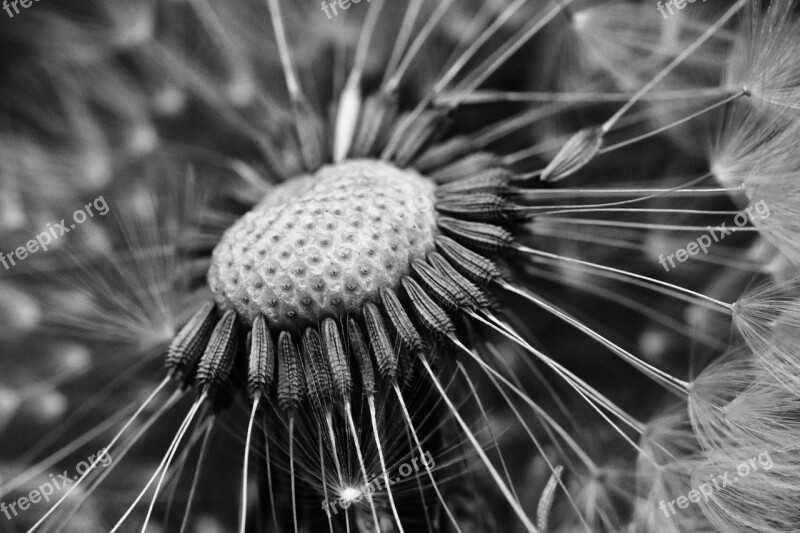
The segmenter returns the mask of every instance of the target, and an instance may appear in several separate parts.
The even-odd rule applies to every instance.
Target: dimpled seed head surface
[[[207,280],[222,310],[234,309],[249,323],[259,312],[264,314],[272,327],[286,329],[314,324],[326,317],[339,317],[360,311],[365,301],[377,298],[379,289],[398,286],[401,277],[408,273],[410,260],[424,257],[432,250],[435,229],[434,184],[411,170],[400,170],[386,163],[370,160],[353,160],[323,167],[314,176],[298,178],[278,187],[226,231],[213,253]]]

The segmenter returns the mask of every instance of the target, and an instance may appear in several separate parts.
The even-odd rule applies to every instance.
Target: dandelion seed
[[[556,181],[564,178],[581,168],[597,154],[602,144],[603,131],[599,128],[588,128],[577,133],[568,141],[554,159],[542,172],[540,178],[545,181]]]
[[[729,87],[743,87],[757,99],[780,108],[798,110],[798,74],[792,61],[800,34],[800,26],[794,18],[795,1],[784,0],[777,2],[771,2],[765,8],[761,1],[751,2],[748,15],[744,19],[744,27],[741,32],[742,40],[734,50],[730,57],[726,82]]]
[[[791,177],[797,172],[798,159],[793,147],[793,140],[797,134],[797,123],[760,106],[736,105],[732,110],[721,128],[710,159],[712,171],[719,181],[729,187],[739,187],[747,200],[754,224],[792,261],[797,262],[798,252],[795,237],[797,215],[794,200],[797,194],[797,189]]]

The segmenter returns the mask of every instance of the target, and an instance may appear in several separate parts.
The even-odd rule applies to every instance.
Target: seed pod
[[[542,172],[539,178],[543,181],[555,182],[576,172],[593,159],[601,148],[604,132],[602,127],[589,127],[579,131],[572,136]]]
[[[425,292],[414,280],[409,277],[405,277],[401,280],[401,284],[407,293],[418,318],[425,327],[434,333],[446,336],[455,333],[455,327],[445,311],[440,308]]]
[[[506,192],[508,185],[512,180],[513,174],[509,171],[501,167],[494,167],[480,172],[474,175],[463,177],[457,180],[447,183],[438,186],[436,193],[438,197],[444,198],[464,194],[480,192],[487,193],[502,194]]]
[[[329,362],[332,374],[333,382],[333,390],[336,397],[341,400],[346,401],[350,400],[352,388],[352,381],[346,352],[345,352],[337,324],[333,319],[329,318],[322,321],[322,343],[324,352]]]
[[[281,331],[278,340],[278,405],[285,411],[293,411],[300,408],[305,394],[300,355],[288,331]]]
[[[179,376],[185,376],[191,373],[206,347],[215,323],[215,311],[216,307],[214,302],[207,302],[198,310],[174,338],[169,347],[166,358],[166,366],[173,373]]]
[[[223,316],[214,329],[204,353],[199,362],[196,377],[197,383],[202,386],[220,386],[229,378],[238,345],[238,328],[236,322],[237,316],[235,311],[229,310]]]
[[[438,220],[438,227],[445,233],[469,246],[495,253],[504,252],[510,249],[511,245],[515,242],[511,233],[499,226],[484,223],[465,221],[449,217],[440,217]]]
[[[251,332],[248,378],[248,392],[251,399],[255,399],[260,395],[266,397],[270,394],[274,384],[275,360],[275,348],[264,316],[259,313],[254,320]]]
[[[413,365],[413,361],[408,352],[409,351],[402,347],[398,351],[398,383],[401,389],[405,389],[412,383],[414,374]]]
[[[367,331],[377,363],[379,373],[387,381],[391,382],[396,378],[397,364],[397,354],[393,347],[391,340],[383,319],[377,306],[371,302],[366,302],[362,310],[363,316],[367,327]]]
[[[333,397],[333,379],[330,364],[323,352],[321,339],[319,333],[313,328],[307,328],[304,333],[302,341],[303,350],[309,371],[306,380],[309,398],[318,409],[331,404]]]
[[[465,294],[470,306],[478,308],[486,308],[490,307],[490,302],[485,292],[478,287],[461,274],[440,254],[436,252],[432,252],[428,257],[429,263],[439,270],[443,275],[452,280],[456,287]]]
[[[369,356],[369,351],[364,336],[355,320],[349,318],[347,324],[347,332],[353,354],[358,364],[362,381],[363,395],[370,396],[374,395],[376,390],[374,373],[371,360]]]
[[[449,311],[456,311],[460,308],[465,307],[470,302],[466,296],[454,283],[428,264],[420,260],[413,260],[411,266],[412,270],[437,302]]]
[[[494,262],[469,249],[450,238],[445,236],[438,236],[435,241],[437,246],[454,267],[468,278],[482,285],[488,285],[497,279],[501,278],[500,272]]]
[[[406,313],[394,292],[390,289],[381,289],[380,294],[389,319],[395,329],[400,340],[407,349],[415,353],[422,350],[424,344],[421,337]]]
[[[435,207],[439,212],[463,219],[476,221],[505,222],[525,217],[525,213],[514,204],[496,193],[476,192],[477,193],[455,195],[439,199]]]

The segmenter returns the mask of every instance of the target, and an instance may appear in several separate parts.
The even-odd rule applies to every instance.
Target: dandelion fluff
[[[739,446],[749,446],[780,450],[795,446],[798,427],[797,417],[800,403],[796,394],[764,370],[746,349],[733,352],[710,365],[695,380],[689,402],[689,410],[696,435],[704,450],[723,454]]]
[[[748,102],[735,102],[721,123],[710,156],[710,167],[715,176],[724,186],[734,188],[740,187],[748,203],[747,215],[752,223],[793,262],[800,262],[800,248],[796,236],[800,230],[800,188],[795,177],[800,168],[800,157],[795,148],[796,139],[800,131],[800,123],[762,105],[752,105]]]
[[[744,87],[757,99],[770,104],[779,109],[795,112],[800,109],[800,71],[796,59],[800,42],[800,25],[795,17],[795,9],[798,3],[794,0],[771,1],[766,8],[761,0],[751,2],[748,7],[741,32],[743,38],[734,49],[729,61],[726,84],[734,90]]]
[[[733,322],[737,330],[758,359],[777,380],[796,391],[800,377],[800,351],[796,342],[796,336],[800,326],[800,299],[798,299],[798,281],[797,278],[778,284],[766,284],[747,293],[733,305]]]
[[[602,3],[576,9],[573,15],[571,29],[585,64],[583,71],[596,71],[605,72],[614,78],[620,90],[636,90],[662,67],[664,59],[676,56],[707,28],[695,11],[702,6],[694,6],[693,16],[681,16],[680,11],[674,16],[666,18],[657,15],[652,6],[627,1]],[[696,79],[698,70],[718,67],[731,35],[720,31],[710,42],[681,66],[678,72],[682,77]]]
[[[698,531],[713,531],[704,519],[699,509],[685,509],[682,513],[672,514],[664,504],[673,500],[675,495],[686,494],[690,489],[690,477],[693,466],[696,462],[699,445],[695,437],[683,404],[676,404],[659,410],[647,424],[640,440],[641,449],[636,462],[637,499],[634,504],[634,515],[630,526],[632,531],[663,531],[676,532],[690,529]]]
[[[721,531],[771,533],[797,531],[798,515],[798,505],[800,501],[800,463],[797,458],[797,444],[782,450],[775,450],[761,444],[730,446],[720,452],[711,452],[692,472],[692,485],[701,488],[704,496],[697,502],[713,525]]]

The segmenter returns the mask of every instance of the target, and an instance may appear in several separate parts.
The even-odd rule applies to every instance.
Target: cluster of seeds
[[[373,434],[385,475],[386,467],[376,413],[376,397],[382,406],[395,394],[410,429],[415,432],[403,392],[413,383],[439,383],[426,360],[436,361],[442,339],[461,350],[469,350],[457,337],[458,315],[490,309],[489,285],[501,281],[498,266],[483,253],[508,252],[513,244],[511,225],[523,209],[509,201],[511,174],[499,168],[488,157],[479,164],[462,168],[464,178],[435,181],[385,162],[367,159],[347,160],[281,186],[230,227],[214,250],[207,280],[216,300],[204,304],[174,338],[165,357],[171,375],[204,391],[201,398],[211,397],[222,384],[229,384],[238,359],[247,370],[246,393],[252,403],[251,425],[260,405],[271,405],[286,417],[293,501],[295,497],[293,451],[297,415],[311,411],[320,422],[300,429],[311,443],[320,442],[319,467],[324,471],[323,434],[339,480],[331,485],[332,492],[348,494],[354,489],[345,481],[334,425],[345,424],[349,435]],[[452,145],[437,156],[445,170],[464,146]],[[367,404],[372,424],[361,428],[351,413]],[[358,442],[355,447],[364,481],[369,478]],[[371,499],[370,530],[381,521]],[[403,523],[389,491],[395,524]],[[239,342],[242,327],[248,329],[246,343]],[[323,495],[327,501],[328,485],[323,476]],[[419,437],[415,448],[423,454]],[[427,373],[414,372],[421,364]],[[428,471],[432,486],[437,483]]]
[[[367,388],[371,389],[373,361],[382,377],[395,380],[398,367],[409,373],[408,354],[421,354],[434,338],[453,336],[456,330],[452,317],[460,310],[488,308],[490,300],[483,288],[501,276],[496,264],[480,253],[506,251],[513,242],[510,232],[499,224],[514,219],[516,206],[505,198],[511,174],[494,168],[438,186],[411,170],[400,170],[385,162],[362,159],[322,167],[313,178],[286,183],[262,201],[227,231],[214,251],[208,279],[216,300],[201,307],[171,343],[167,357],[167,367],[202,386],[219,384],[228,378],[235,358],[239,327],[249,327],[249,396],[277,391],[279,405],[295,409],[306,396],[318,404],[324,399],[349,397],[351,357]]]
[[[277,328],[298,328],[320,321],[325,317],[357,312],[364,301],[377,297],[377,287],[394,287],[406,273],[411,260],[424,257],[433,248],[433,184],[411,171],[401,171],[385,163],[355,160],[335,166],[323,166],[312,178],[296,187],[292,180],[279,187],[290,192],[275,191],[287,200],[283,204],[275,204],[272,193],[228,230],[214,250],[208,281],[221,309],[233,308],[249,324],[258,313],[265,315],[271,325]]]

